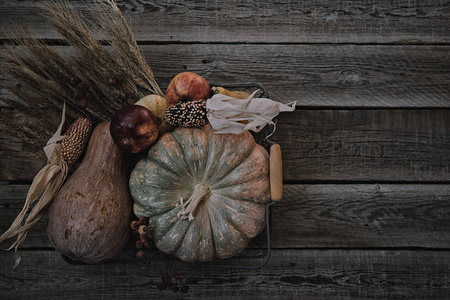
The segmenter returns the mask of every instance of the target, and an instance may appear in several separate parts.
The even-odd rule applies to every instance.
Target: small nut
[[[148,227],[144,225],[140,225],[138,231],[140,235],[146,235],[147,231],[148,231]]]

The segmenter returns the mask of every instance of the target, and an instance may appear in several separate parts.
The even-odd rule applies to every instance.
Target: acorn
[[[84,150],[89,140],[90,134],[92,130],[92,124],[90,120],[86,118],[79,118],[69,127],[65,134],[65,138],[61,140],[62,154],[63,159],[69,164],[75,164],[80,157]]]
[[[209,123],[207,117],[206,104],[206,100],[194,100],[196,101],[180,102],[173,105],[166,109],[165,114],[165,119],[167,123],[174,126],[191,127],[202,127]]]

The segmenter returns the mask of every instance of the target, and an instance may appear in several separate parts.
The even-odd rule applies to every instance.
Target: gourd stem
[[[206,197],[209,196],[210,192],[209,188],[206,185],[202,184],[197,184],[194,188],[194,190],[190,198],[185,202],[181,202],[181,206],[182,206],[181,210],[177,213],[177,216],[181,219],[189,219],[191,222],[194,218],[195,212],[199,204],[202,200],[206,201]]]

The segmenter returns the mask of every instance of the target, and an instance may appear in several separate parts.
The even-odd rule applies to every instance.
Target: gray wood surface
[[[446,184],[356,184],[319,184],[285,185],[283,201],[272,208],[273,239],[274,247],[293,248],[415,248],[434,249],[447,248],[450,242],[450,224],[448,220],[450,213],[450,186]]]
[[[449,168],[450,164],[450,110],[317,110],[299,108],[291,113],[282,113],[277,119],[279,124],[272,139],[281,145],[283,153],[284,179],[288,181],[376,181],[383,182],[390,181],[401,182],[436,181],[441,182],[450,180]],[[43,150],[27,146],[27,143],[6,135],[0,137],[5,149],[0,151],[0,165],[2,169],[0,180],[32,180],[35,174],[46,162]],[[41,159],[30,159],[38,155]],[[4,112],[13,115],[13,111]],[[24,122],[30,121],[24,118]]]
[[[145,0],[141,1],[119,0],[117,1],[138,40],[155,42],[216,43],[373,43],[381,44],[390,43],[402,44],[434,43],[448,43],[450,39],[448,2],[439,0],[423,1],[382,1],[370,2],[361,0],[355,1],[257,1],[167,1],[161,0],[155,1]],[[17,27],[18,20],[32,28],[39,37],[53,39],[59,37],[51,29],[50,23],[42,19],[37,13],[39,1],[27,0],[19,2],[3,0],[0,4],[2,15],[0,22],[0,38],[18,34]],[[86,10],[82,0],[71,1],[78,9]],[[26,20],[21,19],[26,15]]]
[[[304,249],[315,248],[405,248],[437,249],[446,248],[450,243],[450,224],[448,220],[450,213],[450,185],[446,184],[303,184],[289,184],[284,186],[284,196],[282,201],[271,207],[271,220],[272,246],[276,248]],[[5,232],[22,208],[29,185],[14,184],[0,184],[0,232]],[[44,218],[30,232],[22,247],[26,249],[41,248],[52,249],[46,233],[46,219]],[[267,246],[265,233],[258,239],[262,245]]]
[[[410,181],[414,182],[449,181],[450,151],[449,137],[450,117],[450,110],[299,110],[294,113],[280,115],[278,119],[279,127],[272,139],[279,143],[283,149],[285,180],[334,181],[394,181],[399,182]]]
[[[170,291],[160,292],[155,286],[161,279],[161,273],[166,273],[166,259],[157,254],[150,253],[151,257],[144,265],[132,258],[132,253],[125,253],[120,259],[99,265],[72,265],[65,262],[57,252],[45,250],[26,251],[23,255],[24,262],[14,271],[1,267],[0,274],[5,279],[0,282],[0,294],[3,300],[29,298],[37,299],[36,295],[45,295],[44,299],[96,299],[100,298],[113,299],[141,298],[150,299],[394,299],[445,299],[450,297],[448,286],[448,266],[450,262],[450,256],[447,251],[393,250],[354,250],[338,249],[306,250],[273,250],[269,263],[261,270],[250,270],[175,263],[174,266],[186,274],[186,283],[190,288],[188,294],[175,294]],[[10,267],[11,263],[6,255],[0,255],[0,265]]]
[[[175,75],[186,70],[200,74],[213,84],[255,81],[264,85],[272,99],[285,103],[296,101],[299,107],[316,107],[339,108],[347,107],[374,108],[450,108],[450,47],[446,45],[332,45],[328,44],[312,45],[284,44],[175,44],[153,45],[141,45],[142,52],[155,74],[157,82],[164,90]],[[4,81],[0,96],[8,95],[5,88],[9,83]],[[69,51],[63,47],[62,51]]]
[[[286,103],[296,100],[299,107],[368,107],[372,108],[389,107],[411,108],[450,107],[450,48],[446,46],[362,45],[299,45],[281,44],[259,45],[212,45],[198,44],[178,46],[170,43],[170,45],[149,45],[142,48],[161,85],[165,87],[175,74],[185,71],[200,73],[212,83],[256,81],[262,83],[270,93],[272,99]]]
[[[224,268],[208,265],[187,264],[167,257],[153,247],[143,262],[134,258],[135,251],[133,238],[116,259],[99,265],[70,265],[52,247],[47,237],[44,218],[30,232],[21,249],[22,263],[13,270],[14,252],[0,252],[0,299],[253,299],[450,299],[450,51],[450,1],[435,0],[401,1],[210,1],[116,0],[163,90],[174,75],[184,71],[197,72],[213,83],[258,81],[264,85],[272,99],[286,103],[297,100],[296,112],[281,114],[277,119],[277,130],[271,138],[282,146],[284,181],[284,198],[271,208],[272,253],[266,266],[256,269]],[[5,231],[21,209],[32,178],[46,162],[42,149],[4,132],[5,124],[0,124],[0,234]],[[9,45],[12,37],[29,37],[31,32],[23,32],[19,28],[33,28],[33,35],[70,52],[38,10],[42,1],[26,0],[20,1],[0,0],[0,50]],[[187,294],[159,291],[156,285],[171,264],[186,275],[185,283],[191,288]],[[0,102],[0,113],[25,125],[37,122]],[[225,261],[233,266],[258,265],[263,259],[246,259]],[[10,83],[0,73],[0,97],[12,96],[6,88]],[[77,8],[86,13],[84,0],[69,0]],[[264,233],[254,241],[266,247]],[[247,253],[260,253],[252,242]]]

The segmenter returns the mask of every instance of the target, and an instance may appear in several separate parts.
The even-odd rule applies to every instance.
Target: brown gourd
[[[47,229],[48,236],[55,249],[70,259],[90,264],[103,262],[115,257],[122,249],[128,240],[130,235],[129,225],[132,218],[132,203],[128,191],[128,175],[126,167],[125,155],[114,143],[109,132],[110,122],[103,122],[95,128],[90,139],[85,156],[80,164],[58,193],[51,206],[48,214]]]

